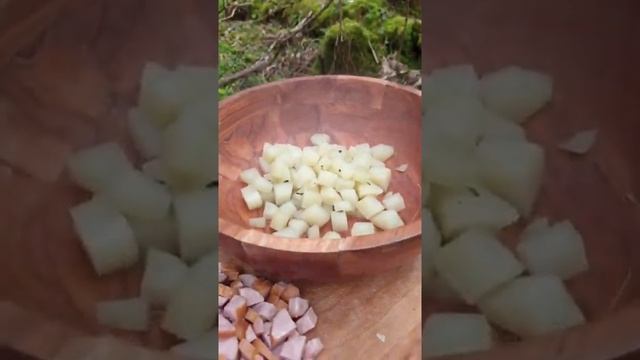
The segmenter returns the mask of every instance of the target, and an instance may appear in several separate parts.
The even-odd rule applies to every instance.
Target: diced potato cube
[[[178,258],[168,253],[154,249],[150,249],[147,253],[145,269],[141,285],[141,296],[153,304],[162,305],[166,305],[181,283],[190,268]]]
[[[423,89],[423,96],[427,105],[430,106],[438,102],[442,99],[465,97],[477,97],[479,94],[479,79],[472,65],[465,64],[461,65],[455,65],[435,70],[429,74],[425,81]]]
[[[145,159],[151,159],[159,156],[161,151],[161,130],[153,123],[150,120],[139,108],[131,108],[128,114],[128,128],[137,149]]]
[[[304,191],[301,203],[301,207],[304,209],[311,207],[313,205],[321,205],[323,201],[323,199],[320,193],[316,191],[307,189],[309,190]]]
[[[212,214],[217,213],[217,190],[213,189],[180,194],[176,195],[174,203],[175,212],[178,226],[180,253],[183,260],[190,261],[197,259],[216,248],[216,240],[218,236],[218,221]]]
[[[542,275],[519,278],[483,298],[478,305],[491,322],[524,338],[547,334],[563,330],[584,323],[585,319],[580,309],[576,304],[560,279],[556,276]]]
[[[70,210],[74,228],[98,275],[102,275],[134,265],[138,258],[138,247],[134,239],[134,235],[125,218],[114,209],[99,199],[94,199],[78,205]]]
[[[295,231],[297,237],[302,237],[302,235],[306,233],[309,227],[309,225],[303,220],[294,218],[289,221],[288,226],[290,228]]]
[[[480,314],[464,313],[437,313],[428,317],[426,321],[423,333],[423,347],[425,351],[424,355],[428,358],[433,357],[467,353],[486,350],[490,349],[492,345],[492,330],[485,316]]]
[[[448,99],[443,99],[427,109],[425,116],[426,121],[425,125],[429,140],[435,138],[440,142],[448,144],[454,147],[470,151],[474,148],[482,133],[482,120],[486,111],[478,98],[450,98]]]
[[[338,191],[348,189],[352,189],[355,187],[355,183],[353,180],[349,180],[341,178],[338,178],[334,184],[334,188]]]
[[[286,227],[282,229],[277,231],[272,234],[274,236],[288,238],[299,238],[298,231],[297,229],[294,229],[290,227]]]
[[[588,270],[588,262],[585,249],[581,235],[575,229],[569,221],[564,221],[554,225],[550,228],[539,231],[524,237],[517,247],[517,253],[532,274],[549,275],[554,275],[566,280],[581,272]]]
[[[261,195],[253,186],[249,185],[241,189],[242,197],[248,209],[251,210],[259,208],[262,206],[263,202]]]
[[[370,152],[372,157],[380,161],[385,161],[391,157],[394,153],[394,148],[391,146],[383,144],[379,144],[372,147],[371,146]]]
[[[96,314],[98,323],[114,328],[135,331],[142,331],[147,330],[149,323],[149,317],[150,311],[148,303],[144,300],[140,298],[125,299],[99,302],[96,305]]]
[[[284,229],[287,225],[292,215],[288,212],[281,209],[278,209],[272,217],[271,219],[270,226],[272,229],[278,231]]]
[[[332,205],[339,201],[343,200],[342,199],[339,194],[334,188],[330,187],[322,187],[320,194],[322,198],[322,203],[326,205]]]
[[[289,201],[281,205],[279,209],[286,214],[290,216],[292,216],[296,213],[297,209],[295,205],[294,205],[292,201]]]
[[[240,173],[240,179],[248,185],[251,185],[257,178],[261,177],[261,175],[259,171],[255,168],[250,168],[245,170]]]
[[[400,193],[395,193],[384,197],[383,201],[382,201],[386,209],[391,210],[400,211],[406,208],[405,204],[404,199]]]
[[[277,159],[271,165],[271,170],[270,172],[272,182],[278,182],[291,181],[291,173],[288,165],[281,160]]]
[[[365,197],[372,196],[374,197],[383,193],[383,189],[375,185],[367,183],[365,183],[357,185],[357,191],[358,195],[361,199]]]
[[[348,230],[349,228],[348,226],[347,215],[345,212],[339,211],[335,211],[331,212],[331,222],[333,231],[338,232],[343,232]]]
[[[351,232],[351,236],[361,236],[373,234],[375,233],[375,228],[373,224],[374,223],[366,222],[356,222],[352,225]]]
[[[333,210],[335,211],[348,212],[352,212],[355,208],[353,204],[347,201],[343,200],[336,202],[333,205]]]
[[[146,162],[141,166],[141,170],[144,175],[158,182],[164,183],[168,182],[167,174],[164,168],[164,165],[161,159],[157,158]]]
[[[178,253],[178,232],[175,217],[172,213],[168,213],[166,217],[158,220],[147,220],[130,217],[127,220],[133,231],[136,241],[140,247],[144,249],[153,248],[176,254]]]
[[[353,189],[345,189],[343,190],[339,190],[339,193],[342,199],[349,202],[355,207],[359,200],[356,191]]]
[[[334,231],[328,231],[323,235],[322,239],[337,240],[341,239],[342,238],[340,234]]]
[[[275,213],[278,209],[278,206],[273,203],[269,202],[265,202],[263,212],[263,217],[266,219],[271,219]]]
[[[480,228],[495,231],[513,223],[518,220],[519,215],[516,209],[508,203],[487,191],[477,191],[473,193],[469,191],[451,193],[444,195],[436,207],[435,212],[440,223],[443,234],[447,237],[452,237],[472,228]]]
[[[386,191],[390,182],[391,178],[391,170],[385,167],[375,167],[371,168],[369,172],[371,177],[371,181]]]
[[[316,165],[320,158],[320,156],[317,151],[317,148],[314,146],[307,146],[309,147],[304,147],[302,150],[302,163],[306,165],[311,167]]]
[[[514,66],[510,66],[483,76],[480,82],[480,95],[485,105],[491,110],[509,119],[520,123],[536,112],[551,100],[553,84],[550,76],[544,74]]]
[[[440,249],[435,258],[435,266],[438,272],[468,303],[473,304],[484,295],[513,279],[523,272],[524,268],[511,252],[492,235],[483,231],[472,230],[464,233]]]
[[[141,219],[158,220],[167,217],[171,203],[171,195],[165,186],[158,183],[136,170],[131,170],[121,174],[118,178],[113,180],[109,187],[105,190],[104,195],[118,210],[127,215]]]
[[[371,222],[376,226],[384,230],[389,230],[403,226],[404,226],[404,222],[399,215],[396,210],[385,210],[371,218]]]
[[[284,183],[276,184],[274,186],[274,190],[275,204],[280,205],[291,200],[293,190],[293,186],[289,181]]]
[[[508,201],[517,208],[522,215],[526,216],[531,212],[541,184],[544,162],[544,150],[539,146],[531,143],[511,141],[485,141],[481,142],[477,149],[478,162],[480,167],[480,177],[489,190]]]
[[[317,145],[324,144],[328,144],[330,141],[330,137],[328,134],[320,133],[316,133],[311,136],[310,140],[312,144]]]
[[[307,233],[307,237],[310,239],[316,239],[320,238],[320,230],[318,226],[316,225],[312,225],[314,226],[309,227]]]
[[[266,227],[266,219],[263,217],[259,217],[255,218],[250,218],[249,221],[249,225],[252,227],[258,228],[262,228]]]
[[[301,165],[295,172],[293,180],[293,183],[296,189],[302,188],[307,184],[315,180],[316,180],[316,175],[314,171],[310,166],[306,165]]]
[[[327,171],[323,170],[319,172],[317,181],[319,185],[327,187],[332,187],[337,179],[338,179],[338,175],[329,171]]]
[[[77,184],[85,188],[94,192],[102,191],[109,187],[112,181],[118,178],[121,174],[132,170],[133,168],[122,148],[117,143],[104,143],[93,147],[81,150],[68,158],[68,167],[72,180]]]
[[[216,306],[211,306],[218,301],[217,297],[216,284],[210,280],[213,269],[207,269],[211,266],[198,266],[204,261],[208,261],[208,257],[204,257],[188,272],[180,286],[170,300],[165,312],[161,327],[165,330],[183,339],[193,339],[203,334],[207,331],[212,328],[216,320],[218,310]],[[206,214],[210,217],[211,213]]]
[[[369,196],[364,198],[357,202],[356,207],[359,212],[368,220],[372,218],[376,215],[384,210],[384,206],[374,196]]]
[[[162,155],[171,188],[176,191],[188,191],[202,189],[208,184],[217,178],[217,157],[210,154],[217,154],[217,124],[215,120],[217,113],[217,103],[208,99],[204,99],[197,102],[189,103],[180,114],[177,120],[164,129],[162,140]]]
[[[313,205],[303,211],[303,219],[310,225],[316,225],[320,227],[327,223],[330,219],[330,214],[327,210],[322,207],[318,205]]]

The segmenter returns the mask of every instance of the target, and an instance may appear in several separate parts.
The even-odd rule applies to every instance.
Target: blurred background
[[[309,75],[332,74],[351,74],[381,78],[420,88],[421,41],[420,1],[416,0],[218,0],[219,38],[219,74],[220,78],[219,95],[221,99],[249,87],[281,79]]]

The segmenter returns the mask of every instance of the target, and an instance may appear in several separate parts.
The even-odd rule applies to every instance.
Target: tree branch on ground
[[[279,35],[271,44],[264,55],[249,67],[232,74],[227,75],[220,79],[219,84],[220,88],[226,86],[234,82],[249,76],[255,73],[263,70],[273,63],[284,49],[286,44],[294,38],[298,34],[307,30],[312,23],[333,3],[333,0],[328,0],[321,9],[315,13],[311,12],[306,16],[293,28],[285,33]]]

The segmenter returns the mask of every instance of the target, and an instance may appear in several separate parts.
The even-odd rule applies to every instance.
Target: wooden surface
[[[411,262],[420,251],[421,216],[420,161],[421,98],[418,91],[376,79],[347,76],[319,76],[293,79],[263,85],[237,94],[221,102],[219,110],[220,123],[219,132],[219,187],[220,246],[232,258],[262,274],[289,279],[303,279],[328,280],[384,271]],[[366,142],[373,145],[382,143],[394,146],[395,154],[385,163],[392,169],[406,162],[409,166],[404,174],[394,170],[389,190],[403,194],[407,208],[399,212],[406,225],[396,229],[362,237],[346,236],[339,240],[278,238],[260,229],[248,227],[248,218],[261,216],[262,209],[249,211],[242,200],[240,190],[244,185],[239,178],[240,171],[257,166],[264,143],[289,143],[308,147],[310,135],[320,132],[329,134],[335,143],[348,146]],[[329,223],[321,231],[329,231]]]
[[[460,357],[467,359],[608,359],[640,347],[640,324],[636,300],[640,300],[640,207],[633,199],[640,199],[640,151],[637,144],[640,131],[640,73],[637,68],[640,61],[640,24],[636,21],[640,15],[640,3],[636,1],[566,1],[453,0],[426,2],[423,9],[424,43],[423,69],[427,71],[449,64],[473,63],[481,74],[513,63],[549,73],[554,79],[554,94],[552,103],[527,123],[528,136],[546,148],[546,170],[540,199],[536,213],[550,216],[552,220],[570,219],[584,236],[591,269],[569,281],[567,285],[591,323],[572,332],[478,356]],[[599,135],[595,147],[585,156],[574,156],[556,149],[555,145],[578,131],[598,127]],[[426,300],[423,310],[424,317],[435,311],[465,308]],[[513,245],[516,228],[505,233],[506,243]],[[601,320],[606,325],[593,325]]]
[[[87,198],[87,194],[70,185],[64,173],[59,181],[51,181],[61,172],[67,152],[92,144],[114,139],[122,144],[134,160],[134,153],[125,133],[126,111],[135,103],[141,68],[149,60],[169,65],[178,64],[215,65],[216,6],[207,0],[50,0],[1,0],[0,19],[0,200],[0,301],[9,300],[28,311],[35,311],[53,322],[58,322],[79,334],[96,335],[112,333],[131,342],[155,348],[164,348],[175,340],[155,328],[147,333],[113,332],[95,323],[95,301],[138,295],[141,267],[99,278],[94,273],[72,230],[67,208]],[[63,331],[46,331],[48,326],[38,327],[39,322],[30,323],[33,327],[19,327],[20,323],[0,321],[0,344],[9,336],[30,351],[51,355],[56,346],[56,335],[71,334]]]

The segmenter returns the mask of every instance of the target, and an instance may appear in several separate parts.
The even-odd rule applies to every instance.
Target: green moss
[[[421,60],[421,44],[422,40],[421,23],[419,19],[397,15],[390,18],[385,21],[383,27],[383,33],[386,40],[388,53],[398,52],[400,56],[400,60],[412,68],[419,68]]]
[[[320,53],[318,57],[317,66],[320,73],[343,73],[365,75],[372,75],[377,74],[379,66],[376,62],[371,49],[370,43],[374,43],[373,39],[376,36],[359,23],[350,19],[344,19],[341,30],[340,24],[334,24],[327,30],[320,43]]]

